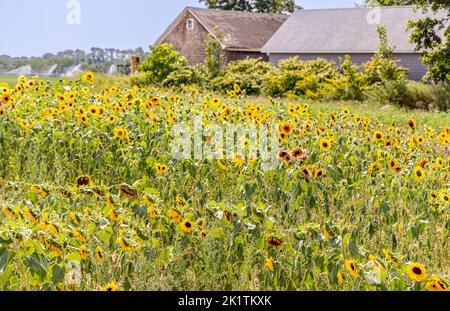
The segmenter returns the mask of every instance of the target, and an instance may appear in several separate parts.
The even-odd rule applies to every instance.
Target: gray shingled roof
[[[377,25],[374,21],[374,10],[369,8],[354,8],[346,9],[298,10],[278,30],[262,49],[263,53],[372,53],[377,50],[379,43],[379,37],[377,33]],[[415,20],[424,16],[420,11],[415,13],[413,7],[388,7],[380,8],[381,23],[387,27],[389,40],[395,47],[395,53],[415,53],[415,46],[409,42],[409,32],[405,31],[409,20]]]
[[[244,12],[217,10],[189,7],[187,9],[211,32],[217,35],[217,28],[223,36],[222,44],[227,48],[247,50],[260,50],[287,19],[288,15],[274,14],[265,14]]]

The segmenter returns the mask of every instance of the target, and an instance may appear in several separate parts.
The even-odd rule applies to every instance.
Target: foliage
[[[366,2],[368,6],[410,5],[415,5],[420,8],[425,12],[434,13],[434,16],[428,16],[421,19],[409,22],[408,29],[412,29],[411,41],[416,45],[417,50],[424,50],[422,60],[428,67],[428,73],[425,79],[437,82],[450,81],[450,24],[448,23],[450,19],[450,0],[370,0]]]
[[[184,67],[188,64],[186,58],[181,55],[173,49],[171,45],[167,44],[162,44],[154,47],[151,47],[151,51],[149,55],[147,55],[144,61],[141,65],[141,69],[147,76],[149,81],[156,83],[160,83],[164,81],[171,73]]]
[[[217,28],[215,31],[217,38],[215,38],[209,33],[205,42],[206,46],[205,51],[205,66],[210,77],[215,78],[220,72],[220,68],[224,62],[224,57],[223,50],[221,44],[223,37]]]
[[[208,8],[213,9],[229,10],[240,11],[255,12],[264,13],[292,13],[296,9],[301,9],[301,7],[296,5],[294,0],[201,0],[198,2],[204,2]]]
[[[411,81],[403,81],[388,81],[378,84],[367,93],[369,101],[373,101],[379,104],[393,104],[410,109],[415,109],[434,110],[446,112],[450,109],[450,85],[443,83],[427,84]]]
[[[413,0],[366,0],[365,3],[365,5],[369,7],[380,6],[402,6],[415,4],[415,1]]]
[[[335,63],[323,59],[319,59],[315,61],[302,61],[297,57],[293,57],[288,59],[280,61],[278,67],[266,75],[263,84],[263,88],[266,94],[273,96],[282,96],[290,92],[305,95],[308,93],[317,91],[320,82],[333,77],[335,73]]]
[[[261,94],[261,87],[263,83],[264,76],[273,69],[273,66],[269,63],[261,59],[256,59],[248,58],[244,60],[229,62],[222,70],[219,76],[211,81],[211,87],[216,90],[234,90],[234,85],[238,85],[240,89],[244,94],[253,95],[257,95]]]
[[[99,73],[107,73],[111,66],[110,65],[128,63],[129,59],[132,55],[143,56],[144,52],[142,48],[121,50],[110,48],[105,49],[94,47],[87,52],[82,50],[69,50],[61,51],[55,54],[47,53],[40,57],[20,57],[0,56],[0,72],[7,72],[18,68],[22,66],[30,65],[35,72],[44,72],[49,69],[52,65],[58,65],[53,74],[65,74],[69,68],[82,63],[84,69],[90,70]]]
[[[195,85],[201,87],[203,87],[208,79],[208,75],[203,65],[197,65],[193,66],[187,66],[180,69],[172,72],[167,77],[163,82],[163,86],[176,87],[180,87],[184,85]]]
[[[51,83],[21,77],[16,86],[0,90],[0,290],[262,290],[357,290],[399,291],[448,289],[449,166],[450,133],[446,114],[412,112],[366,104],[350,105],[337,103],[308,105],[304,102],[234,96],[224,99],[217,95],[192,90],[188,92],[169,92],[156,88],[123,88],[114,86],[100,89],[88,82],[76,80]],[[247,152],[222,159],[196,158],[174,159],[171,149],[173,127],[183,121],[187,130],[199,116],[208,125],[218,125],[222,130],[234,124],[268,127],[275,124],[276,164],[271,171],[262,169],[262,158],[252,158]],[[302,70],[313,65],[291,60],[284,66]],[[237,142],[246,144],[251,136],[243,131],[237,134]],[[206,147],[211,143],[211,135],[200,135],[199,144]]]

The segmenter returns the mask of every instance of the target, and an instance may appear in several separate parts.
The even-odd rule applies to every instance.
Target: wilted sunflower
[[[274,264],[272,259],[268,258],[266,258],[265,263],[265,264],[267,268],[270,272],[274,272],[275,269]]]
[[[91,184],[91,178],[88,176],[80,176],[82,177],[78,177],[76,181],[77,185],[77,186],[81,187],[82,186],[87,186]]]
[[[305,154],[303,150],[300,148],[298,148],[291,151],[291,153],[292,157],[296,159],[301,159],[304,155]]]
[[[83,234],[78,231],[79,230],[73,229],[72,232],[76,239],[80,242],[85,242],[86,240],[86,239]]]
[[[425,288],[429,291],[448,291],[448,285],[444,282],[438,277],[437,276],[433,276],[433,279],[430,281],[426,283]]]
[[[267,239],[268,244],[274,247],[279,247],[283,246],[283,242],[280,238],[273,236],[269,236]]]
[[[201,230],[200,233],[200,238],[202,239],[206,239],[207,237],[207,232],[205,230]]]
[[[412,129],[416,129],[416,122],[411,118],[410,117],[407,121],[407,125]]]
[[[398,262],[396,258],[389,252],[390,251],[386,249],[382,249],[382,252],[386,258],[389,262],[395,265],[397,265],[397,261]]]
[[[80,255],[82,260],[87,260],[88,256],[88,254],[87,249],[85,245],[81,245],[80,248]]]
[[[289,122],[282,122],[280,125],[280,132],[285,134],[287,135],[291,133],[292,129],[291,123]]]
[[[357,278],[358,277],[359,271],[356,261],[352,260],[346,260],[345,262],[345,266],[349,273],[355,278]]]
[[[96,253],[95,251],[96,259],[101,262],[104,260],[104,255],[103,250],[99,244],[96,248]]]
[[[133,246],[127,241],[126,240],[122,235],[118,240],[118,243],[120,247],[123,251],[128,252],[133,250]]]
[[[407,272],[410,278],[416,281],[423,281],[426,277],[426,271],[425,267],[422,264],[416,262],[409,264],[407,267]]]
[[[177,222],[179,222],[181,219],[181,214],[176,211],[173,209],[169,209],[167,212],[168,215]]]
[[[189,234],[194,228],[194,224],[188,219],[187,219],[183,221],[181,225],[182,230],[187,234]]]

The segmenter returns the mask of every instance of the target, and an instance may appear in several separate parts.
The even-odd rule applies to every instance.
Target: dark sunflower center
[[[185,224],[186,228],[191,228],[192,226],[190,222],[188,222]]]
[[[419,275],[423,274],[422,273],[422,270],[418,267],[414,267],[412,270],[414,274]]]

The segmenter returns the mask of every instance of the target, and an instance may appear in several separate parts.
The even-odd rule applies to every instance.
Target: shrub
[[[207,80],[206,76],[207,76],[203,66],[199,65],[189,66],[184,67],[172,72],[168,76],[163,82],[163,86],[174,87],[180,87],[183,85],[194,85],[203,86]]]
[[[419,82],[399,80],[400,81],[386,81],[377,84],[367,92],[368,99],[380,104],[393,104],[412,109],[438,110],[446,113],[450,107],[450,85],[442,83],[436,84],[427,84]]]
[[[252,59],[248,58],[243,60],[231,62],[222,68],[220,75],[211,81],[211,87],[216,90],[231,90],[236,83],[239,86],[242,92],[246,94],[257,95],[261,94],[261,90],[264,76],[273,69],[272,64],[261,59]]]
[[[279,62],[279,67],[271,71],[265,76],[263,86],[265,93],[271,96],[282,96],[292,92],[298,95],[303,95],[314,98],[318,96],[317,92],[320,88],[320,84],[328,82],[335,78],[337,74],[337,66],[335,62],[319,58],[313,61],[303,61],[298,59],[298,57],[293,57]]]
[[[145,59],[141,66],[141,70],[146,73],[149,81],[155,83],[160,83],[164,81],[172,72],[179,70],[187,66],[187,62],[186,58],[182,56],[172,48],[172,46],[168,44],[162,44],[151,48],[151,52]]]
[[[391,81],[406,80],[408,70],[398,65],[397,61],[395,60],[384,58],[377,54],[371,59],[371,60],[361,65],[364,74],[363,83],[366,86],[370,86],[386,81]]]

